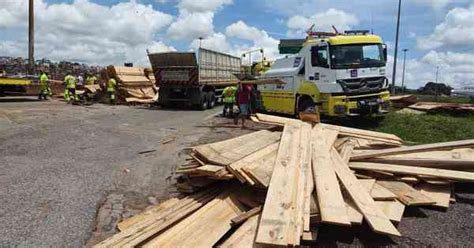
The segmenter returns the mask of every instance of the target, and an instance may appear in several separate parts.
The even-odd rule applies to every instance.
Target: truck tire
[[[299,113],[301,112],[304,112],[307,108],[312,107],[313,107],[316,105],[313,100],[313,99],[307,96],[303,96],[298,98],[297,106],[295,115],[297,116],[295,117],[299,117]]]
[[[208,109],[208,100],[207,93],[203,92],[201,94],[201,99],[200,103],[198,107],[199,110],[204,110]]]
[[[208,109],[210,109],[214,108],[214,107],[216,103],[215,93],[213,92],[208,92],[207,95],[208,105]]]

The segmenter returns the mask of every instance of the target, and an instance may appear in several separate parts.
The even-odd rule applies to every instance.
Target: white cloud
[[[252,42],[252,45],[248,46],[241,46],[235,48],[240,54],[245,51],[258,49],[263,48],[265,57],[270,60],[276,59],[279,55],[278,47],[279,41],[269,36],[267,32],[248,25],[244,21],[239,21],[229,25],[226,29],[226,36],[233,37]],[[261,59],[261,54],[255,54],[256,59]]]
[[[460,2],[459,0],[411,0],[415,3],[423,5],[428,5],[432,7],[432,8],[436,10],[440,10],[444,8],[449,4],[451,3]]]
[[[351,29],[352,26],[359,24],[358,18],[354,15],[345,12],[341,10],[331,8],[327,11],[310,16],[295,15],[290,18],[287,23],[287,27],[289,28],[288,36],[305,37],[305,32],[315,23],[314,31],[333,31],[332,26],[334,25],[340,32]]]
[[[182,39],[188,40],[192,40],[201,37],[205,38],[213,34],[214,27],[213,23],[214,13],[212,12],[189,12],[185,10],[182,10],[177,20],[173,23],[172,23],[167,32],[170,38],[177,40]]]
[[[88,0],[76,0],[71,4],[47,4],[42,0],[36,0],[35,4],[36,20],[36,58],[46,57],[55,60],[69,60],[97,64],[104,64],[115,63],[120,64],[124,62],[147,63],[146,52],[147,48],[166,50],[174,49],[154,40],[157,34],[172,22],[172,16],[153,9],[151,5],[140,4],[133,0],[110,6],[99,5]],[[8,0],[0,6],[0,28],[17,31],[21,35],[26,32],[27,20],[27,1],[18,1]],[[0,42],[0,54],[9,54],[11,49],[23,51],[15,56],[25,56],[27,48],[26,39],[6,40]],[[12,21],[3,20],[5,16],[13,17]]]
[[[422,37],[417,40],[417,48],[428,50],[443,47],[466,46],[472,47],[474,43],[474,5],[472,5],[468,8],[454,8],[448,12],[443,22],[435,27],[433,33],[426,37]]]
[[[437,52],[435,51],[430,51],[420,59],[407,59],[406,65],[405,84],[409,88],[416,89],[424,85],[428,82],[434,82],[436,79],[436,74],[437,66],[439,66],[439,77],[438,82],[447,84],[455,88],[458,88],[467,85],[474,85],[474,71],[471,69],[474,68],[474,53]],[[399,87],[401,85],[403,69],[403,60],[399,58],[397,66],[397,78],[396,82]],[[388,76],[391,80],[391,74],[393,66],[393,57],[390,55],[387,66]]]
[[[220,33],[215,33],[201,41],[201,44],[202,48],[210,49],[213,50],[225,53],[230,53],[232,52],[232,48],[227,38],[224,34]],[[198,39],[194,39],[196,40],[193,40],[190,46],[193,50],[197,50],[198,49],[200,45],[200,40]]]
[[[198,0],[200,1],[194,0],[181,0],[178,5],[179,9],[185,10],[189,12],[209,12],[207,11],[213,12],[217,11],[217,10],[225,5],[229,5],[233,3],[232,0]]]

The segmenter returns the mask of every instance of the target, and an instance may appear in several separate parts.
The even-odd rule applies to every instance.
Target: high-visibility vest
[[[41,73],[39,80],[40,78],[40,90],[43,91],[47,90],[48,88],[48,86],[47,81],[49,80],[46,74],[44,72],[42,75]]]
[[[66,88],[71,89],[75,89],[76,87],[76,78],[74,76],[68,75],[65,78]]]
[[[97,79],[95,76],[91,76],[87,78],[86,81],[86,85],[92,85],[96,83]]]
[[[108,80],[107,85],[107,92],[115,92],[116,82],[116,80],[112,78]]]
[[[229,86],[225,88],[223,92],[223,102],[226,103],[235,103],[235,94],[237,90],[237,88],[232,86]]]

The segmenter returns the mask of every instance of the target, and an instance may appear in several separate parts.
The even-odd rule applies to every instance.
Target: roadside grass
[[[474,115],[457,116],[453,116],[445,114],[411,114],[391,112],[383,118],[377,119],[370,118],[360,119],[338,120],[329,121],[332,123],[340,125],[394,134],[400,137],[410,145],[452,141],[457,140],[474,139]]]
[[[457,103],[466,104],[473,103],[472,98],[468,97],[456,96],[438,96],[438,97],[430,95],[416,95],[418,99],[418,101],[431,102],[451,103]]]
[[[452,116],[444,114],[410,114],[390,113],[381,121],[377,127],[370,129],[377,131],[395,134],[407,142],[419,144],[441,142],[451,141],[455,140],[474,139],[474,115],[460,116]]]

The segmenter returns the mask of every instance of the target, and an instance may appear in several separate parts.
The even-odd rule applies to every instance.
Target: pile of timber
[[[473,113],[474,111],[474,104],[449,103],[431,102],[419,102],[409,106],[410,109],[427,112],[438,112],[459,113]]]
[[[157,95],[158,90],[155,85],[155,79],[150,69],[137,67],[109,66],[107,68],[107,74],[116,80],[118,85],[118,97],[120,102],[133,103],[152,103],[156,101],[158,96]]]
[[[393,107],[398,108],[404,108],[414,104],[417,102],[417,97],[414,95],[399,95],[395,96],[390,96],[390,101]]]
[[[254,121],[280,126],[282,131],[263,130],[220,142],[194,147],[185,164],[177,168],[177,172],[196,184],[187,192],[194,192],[182,198],[173,198],[142,213],[121,222],[118,227],[120,232],[97,245],[97,247],[130,247],[135,246],[156,247],[250,247],[257,245],[296,246],[316,240],[319,226],[323,225],[356,226],[366,222],[373,232],[394,237],[402,236],[395,226],[401,221],[406,206],[423,206],[447,209],[453,198],[453,182],[474,182],[474,140],[467,140],[411,146],[404,146],[402,140],[395,135],[326,124],[311,125],[298,120],[258,114]]]

